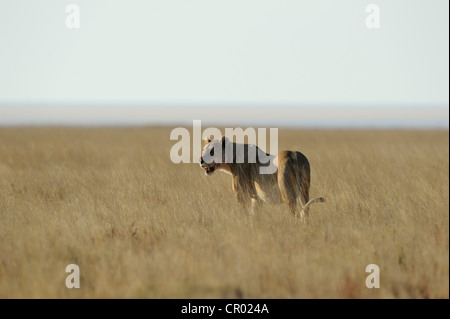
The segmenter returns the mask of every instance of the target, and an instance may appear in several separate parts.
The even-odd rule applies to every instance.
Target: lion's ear
[[[206,145],[210,143],[211,141],[212,140],[208,137],[205,137],[204,140],[204,144]]]
[[[226,148],[225,147],[227,141],[227,137],[226,136],[222,136],[221,140],[220,141],[222,145],[222,148]]]

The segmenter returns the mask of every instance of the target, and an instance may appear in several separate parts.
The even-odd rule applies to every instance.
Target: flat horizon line
[[[192,125],[192,120],[201,120],[204,125],[231,126],[272,126],[302,128],[403,128],[424,128],[449,129],[449,108],[433,107],[422,108],[415,106],[410,108],[400,107],[380,107],[376,108],[360,107],[291,107],[287,106],[273,107],[207,107],[203,106],[191,107],[155,107],[133,106],[117,106],[109,108],[102,106],[31,106],[0,106],[0,126],[32,126],[53,125],[68,126],[155,126]]]

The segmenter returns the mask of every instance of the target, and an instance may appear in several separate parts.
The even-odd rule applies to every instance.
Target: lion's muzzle
[[[215,171],[216,165],[214,164],[209,164],[209,165],[202,159],[204,158],[200,158],[200,162],[199,160],[201,167],[205,170],[205,174],[207,175],[211,174]]]

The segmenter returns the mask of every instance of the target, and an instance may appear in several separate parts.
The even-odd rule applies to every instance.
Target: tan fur
[[[212,141],[207,140],[200,162],[208,176],[217,169],[230,173],[232,176],[232,188],[239,203],[246,205],[251,202],[253,212],[263,202],[280,203],[284,202],[288,209],[295,215],[300,202],[300,217],[303,221],[307,217],[310,205],[315,202],[324,202],[323,197],[315,198],[309,201],[310,175],[310,164],[306,157],[301,153],[297,151],[282,151],[276,156],[271,156],[275,163],[277,163],[278,168],[276,172],[272,174],[260,174],[260,167],[268,164],[262,164],[259,157],[256,158],[256,163],[250,163],[247,161],[248,155],[248,143],[243,145],[245,159],[243,163],[236,163],[236,154],[231,162],[226,164],[224,154],[222,154],[223,159],[221,163],[212,162],[207,165],[203,160],[205,153],[210,151],[209,143],[221,143],[222,147],[227,144],[235,150],[238,144],[230,141],[224,137],[219,141]],[[257,148],[258,154],[263,151]]]

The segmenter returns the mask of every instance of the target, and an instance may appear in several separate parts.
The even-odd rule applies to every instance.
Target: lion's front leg
[[[237,200],[239,204],[244,205],[245,205],[245,198],[243,197],[242,188],[239,183],[239,177],[237,176],[233,176],[232,183],[232,188],[235,194]]]
[[[247,207],[249,203],[249,198],[246,197],[243,193],[239,191],[235,191],[236,198],[239,204],[243,205],[243,206]]]
[[[249,192],[249,191],[241,181],[240,182],[239,176],[233,176],[233,178],[232,187],[237,199],[238,203],[242,205],[247,210],[249,205],[252,198],[252,197]]]
[[[262,200],[258,197],[252,197],[251,202],[251,212],[253,216],[256,212],[258,212],[262,205]]]

